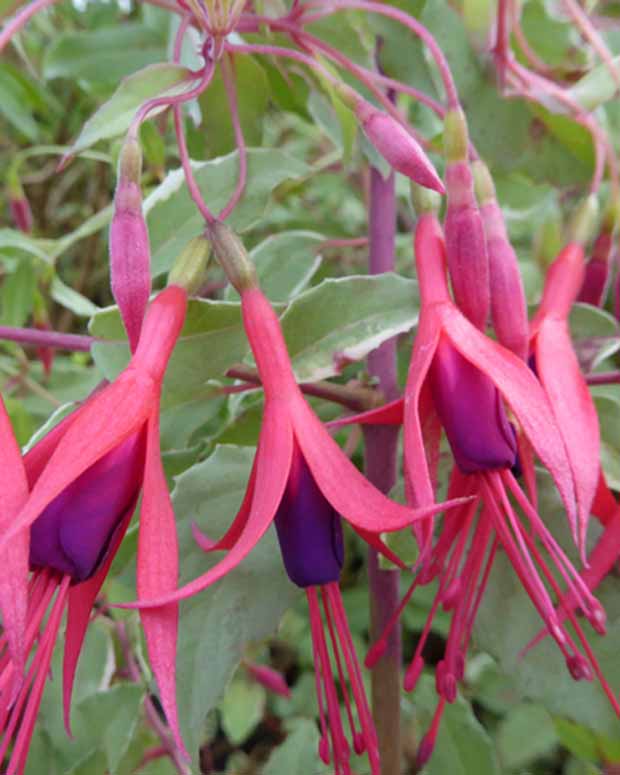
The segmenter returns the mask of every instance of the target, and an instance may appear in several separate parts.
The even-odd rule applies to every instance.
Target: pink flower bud
[[[443,185],[432,164],[423,150],[414,138],[395,119],[374,107],[366,101],[359,99],[355,107],[355,112],[368,139],[376,149],[396,171],[401,173],[420,185],[443,194],[445,190]]]
[[[604,303],[610,277],[610,259],[613,242],[613,235],[609,230],[603,229],[599,234],[594,244],[591,257],[586,265],[584,280],[577,299],[578,301],[601,307]]]
[[[9,205],[11,216],[16,227],[21,231],[25,233],[31,233],[33,225],[33,218],[31,208],[28,200],[22,192],[21,196],[15,198],[11,196],[9,199]]]
[[[499,342],[525,361],[527,357],[528,345],[528,324],[526,299],[517,257],[508,237],[502,212],[496,200],[492,199],[484,204],[480,209],[485,231],[489,268],[491,307],[493,323]]]
[[[249,662],[244,662],[244,665],[249,675],[258,683],[268,690],[280,696],[290,700],[291,692],[282,674],[270,667]]]
[[[113,296],[118,305],[129,340],[132,353],[136,349],[151,289],[150,258],[150,249],[147,227],[142,211],[142,199],[140,185],[141,153],[136,139],[128,139],[124,144],[119,161],[119,178],[114,200],[115,206],[109,238],[111,285]]]
[[[445,235],[447,260],[455,301],[465,316],[477,327],[483,331],[486,326],[490,303],[489,267],[482,218],[475,199],[472,173],[466,160],[448,164],[446,176],[448,203],[445,221]]]

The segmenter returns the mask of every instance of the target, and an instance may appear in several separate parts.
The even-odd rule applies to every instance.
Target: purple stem
[[[385,652],[372,671],[372,698],[373,714],[378,736],[383,775],[399,775],[401,771],[400,701],[401,689],[401,629],[399,623],[390,631]],[[394,173],[385,180],[377,169],[371,168],[370,177],[369,227],[370,231],[369,274],[378,274],[393,270],[395,265],[394,257],[396,218]],[[365,472],[370,482],[387,494],[396,482],[398,428],[385,426],[364,427],[365,449]],[[371,620],[370,634],[372,643],[380,637],[400,601],[399,570],[381,570],[376,550],[369,548],[368,564]],[[396,371],[396,341],[393,337],[368,355],[368,369],[370,374],[378,378],[381,389],[388,401],[399,396]]]
[[[613,371],[609,372],[603,372],[593,373],[586,375],[586,381],[588,385],[620,384],[620,371]]]
[[[98,339],[83,335],[61,333],[30,328],[8,327],[0,326],[0,339],[7,340],[27,345],[50,347],[77,352],[89,352],[92,346]]]

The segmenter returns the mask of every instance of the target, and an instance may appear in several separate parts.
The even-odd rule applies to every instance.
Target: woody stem
[[[313,383],[302,383],[298,386],[304,393],[339,404],[355,412],[360,412],[375,408],[383,403],[381,394],[371,388],[349,386],[325,381],[318,381]],[[225,373],[228,377],[259,385],[261,381],[256,369],[242,364],[236,364]]]
[[[400,731],[401,657],[401,630],[398,622],[392,629],[387,639],[386,649],[372,671],[372,709],[378,736],[382,775],[397,775],[401,773],[402,748]],[[393,173],[385,180],[377,169],[371,168],[369,212],[370,230],[369,271],[373,275],[393,270],[396,220],[396,205]],[[365,472],[369,480],[380,490],[386,493],[395,485],[398,435],[398,428],[389,426],[369,426],[364,428],[365,448]],[[399,570],[381,570],[377,551],[369,547],[368,566],[371,619],[370,632],[371,642],[375,642],[382,634],[399,603]],[[388,401],[398,396],[396,369],[396,339],[390,339],[368,355],[368,372],[379,379],[380,386]]]

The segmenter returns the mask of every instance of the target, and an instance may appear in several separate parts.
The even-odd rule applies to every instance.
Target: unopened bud
[[[269,666],[257,664],[245,661],[244,665],[249,675],[258,683],[269,691],[288,699],[291,697],[291,692],[282,674]]]
[[[7,178],[7,183],[9,206],[12,219],[17,229],[25,233],[31,233],[33,224],[33,217],[29,202],[26,196],[16,170],[9,170]]]
[[[206,225],[206,233],[213,249],[214,254],[224,270],[230,282],[240,294],[252,288],[258,287],[255,269],[243,244],[239,238],[224,222],[215,221]]]
[[[478,160],[472,166],[476,193],[480,206],[480,212],[483,223],[489,266],[489,274],[491,309],[494,328],[500,343],[524,360],[527,356],[528,344],[528,323],[526,298],[517,257],[509,239],[502,211],[497,201],[493,181],[486,165]]]
[[[467,318],[480,330],[485,330],[490,304],[490,292],[489,269],[483,223],[474,193],[472,173],[466,160],[449,162],[446,172],[446,180],[448,200],[445,222],[446,256],[456,303]]]
[[[467,160],[469,141],[467,123],[464,112],[460,109],[455,109],[447,111],[444,121],[444,150],[447,164],[463,161]]]
[[[185,289],[190,296],[197,293],[204,283],[208,263],[210,255],[211,243],[203,236],[199,236],[192,239],[179,255],[175,261],[168,275],[168,285],[176,285]]]
[[[569,224],[568,231],[568,241],[578,243],[584,246],[590,239],[595,229],[599,213],[598,200],[595,194],[591,194],[583,200],[574,213]]]
[[[119,159],[117,188],[115,194],[113,219],[111,224],[109,241],[111,286],[113,295],[118,305],[127,333],[132,353],[136,349],[151,289],[150,252],[148,233],[142,210],[142,198],[140,186],[141,158],[140,145],[134,137],[128,137],[124,143]]]
[[[445,193],[445,189],[434,167],[421,147],[408,131],[393,118],[360,98],[357,103],[355,113],[368,139],[376,149],[386,160],[394,170],[401,173],[420,185],[433,190],[441,194]]]

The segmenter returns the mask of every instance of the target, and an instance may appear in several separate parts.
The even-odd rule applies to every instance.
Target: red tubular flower
[[[184,321],[187,295],[180,287],[169,286],[150,305],[136,353],[125,370],[112,384],[95,394],[51,432],[24,458],[31,492],[16,517],[4,527],[0,552],[12,553],[17,538],[30,532],[31,579],[27,581],[28,563],[13,584],[21,599],[27,599],[27,625],[21,629],[24,654],[38,646],[14,702],[4,691],[0,708],[3,734],[0,760],[15,740],[7,775],[22,772],[64,606],[68,607],[63,674],[64,711],[67,730],[73,680],[91,610],[142,490],[137,584],[139,597],[150,598],[173,590],[178,582],[175,522],[160,458],[158,421],[161,384],[168,361]],[[162,704],[179,749],[184,750],[177,723],[175,688],[175,665],[178,607],[174,604],[141,613],[151,663],[159,686]],[[3,659],[0,681],[4,687],[11,681],[20,664]],[[5,618],[5,633],[10,645],[18,639],[17,616]],[[51,604],[51,611],[40,637],[39,632]]]
[[[600,465],[600,437],[597,413],[587,385],[582,375],[572,344],[568,322],[570,310],[582,286],[584,275],[584,251],[581,243],[574,241],[566,246],[548,270],[542,300],[530,326],[530,353],[536,373],[547,395],[565,446],[575,485],[578,510],[576,525],[571,526],[585,562],[585,542],[590,509],[597,488]]]
[[[556,577],[561,579],[594,628],[604,633],[604,613],[521,489],[511,471],[517,456],[516,436],[505,415],[502,397],[511,409],[524,436],[551,473],[566,504],[571,524],[575,524],[575,487],[564,443],[545,393],[532,372],[521,359],[485,337],[460,314],[450,299],[446,282],[443,238],[435,215],[425,212],[418,221],[415,248],[422,307],[404,400],[356,418],[372,422],[404,422],[405,477],[411,499],[419,506],[434,502],[433,464],[439,439],[439,426],[444,427],[457,464],[450,479],[449,497],[473,495],[474,500],[445,515],[440,535],[434,546],[429,531],[421,535],[423,547],[418,574],[384,634],[368,653],[367,664],[372,665],[384,649],[388,632],[417,586],[438,578],[439,589],[405,678],[405,687],[412,690],[423,668],[422,650],[439,605],[453,612],[444,658],[436,668],[436,684],[440,700],[433,723],[419,750],[419,765],[430,756],[445,703],[455,700],[457,683],[462,678],[470,635],[497,550],[501,545],[527,593],[564,656],[571,675],[576,679],[590,679],[595,671],[616,712],[620,710],[573,612],[567,614],[585,653],[584,658],[556,610],[547,584],[559,599],[563,594]]]
[[[379,532],[396,530],[458,503],[430,505],[420,509],[410,509],[391,501],[366,480],[338,446],[306,402],[296,382],[277,315],[256,283],[250,262],[239,239],[222,223],[209,226],[214,251],[240,293],[244,325],[264,388],[265,406],[257,451],[243,504],[227,533],[215,543],[196,532],[196,537],[205,550],[229,550],[224,558],[203,575],[173,593],[161,595],[126,606],[151,609],[184,599],[205,589],[228,573],[248,554],[275,520],[285,567],[292,581],[306,590],[310,611],[317,672],[317,690],[322,732],[320,754],[325,762],[331,758],[338,772],[349,772],[349,747],[342,725],[333,672],[337,672],[344,692],[348,675],[361,729],[355,729],[348,694],[345,698],[355,751],[367,750],[373,775],[380,773],[374,732],[338,586],[342,557],[340,516],[348,521],[363,538],[398,563],[398,559],[380,539]],[[329,655],[328,638],[332,644],[335,669]]]

